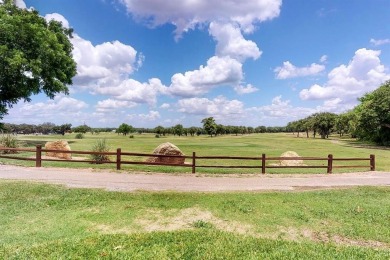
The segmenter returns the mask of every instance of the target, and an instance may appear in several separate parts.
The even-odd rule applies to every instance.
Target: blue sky
[[[74,126],[85,124],[94,127],[118,127],[122,122],[138,127],[172,126],[181,123],[185,127],[200,126],[203,118],[213,116],[217,123],[226,125],[267,126],[281,126],[314,113],[326,111],[337,113],[353,108],[357,103],[357,98],[374,89],[390,78],[390,0],[314,0],[254,0],[250,1],[234,0],[78,0],[16,0],[19,6],[28,8],[33,7],[45,18],[62,21],[63,25],[74,29],[73,55],[78,65],[78,74],[74,79],[68,96],[58,95],[53,101],[42,95],[33,96],[31,103],[21,102],[14,106],[4,118],[4,122],[40,124],[46,122],[52,122],[56,124],[70,123]]]

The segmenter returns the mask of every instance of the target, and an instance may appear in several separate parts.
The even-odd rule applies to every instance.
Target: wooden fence
[[[332,154],[329,154],[326,158],[314,157],[267,157],[265,153],[260,157],[215,156],[197,156],[194,151],[191,156],[160,155],[152,154],[140,153],[122,152],[120,147],[114,152],[103,152],[81,151],[69,151],[44,149],[38,144],[35,149],[8,148],[0,147],[0,151],[16,152],[21,151],[35,153],[35,158],[28,158],[7,154],[0,154],[0,158],[35,161],[36,167],[42,167],[42,161],[78,162],[89,163],[97,163],[93,160],[80,160],[50,159],[41,157],[43,152],[52,152],[78,154],[95,155],[102,155],[115,156],[117,160],[113,161],[98,162],[100,163],[111,164],[116,164],[116,169],[121,171],[121,166],[126,164],[141,165],[162,165],[169,166],[192,167],[192,173],[196,173],[196,168],[226,168],[230,169],[237,168],[258,169],[262,174],[266,174],[266,169],[275,168],[325,168],[328,174],[332,173],[334,168],[368,168],[372,171],[375,171],[375,155],[371,154],[369,158],[334,158]],[[192,160],[191,163],[179,164],[156,163],[141,161],[130,161],[122,160],[122,156],[149,157],[178,157]],[[259,165],[207,165],[197,164],[197,160],[233,160],[248,161],[246,160],[258,161]],[[308,166],[308,165],[291,166],[277,165],[267,165],[267,161],[280,161],[282,160],[323,161],[327,161],[327,165]],[[338,166],[333,165],[333,161],[369,161],[369,165],[350,165]]]

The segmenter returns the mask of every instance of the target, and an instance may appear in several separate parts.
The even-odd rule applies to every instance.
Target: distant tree
[[[335,124],[337,115],[333,113],[327,112],[321,112],[323,113],[318,113],[313,115],[314,117],[314,122],[313,126],[320,135],[322,139],[328,138],[331,131]]]
[[[197,133],[198,129],[197,127],[193,126],[189,128],[188,127],[188,131],[191,136],[193,136]]]
[[[70,132],[71,130],[71,126],[73,125],[69,124],[62,124],[64,125],[55,126],[53,129],[53,131],[57,134],[65,135],[66,132]]]
[[[217,126],[213,117],[207,117],[209,118],[205,118],[200,122],[203,124],[203,128],[207,134],[209,134],[211,137],[216,134],[216,132]]]
[[[165,129],[164,127],[159,125],[159,127],[158,125],[155,129],[154,127],[154,132],[159,135],[164,135],[165,137]]]
[[[359,99],[361,103],[357,106],[354,110],[357,115],[358,122],[356,132],[358,138],[365,140],[372,141],[380,145],[390,145],[390,81],[387,81],[377,89],[365,95]]]
[[[216,130],[215,135],[222,135],[226,133],[226,127],[221,124],[217,124],[219,125],[216,125]]]
[[[240,127],[238,126],[232,126],[232,133],[236,135],[237,137],[238,133],[240,133]]]
[[[84,124],[85,125],[81,125],[76,127],[71,130],[76,133],[80,133],[84,134],[90,131],[92,131],[92,128]]]
[[[346,112],[338,115],[337,115],[334,128],[337,133],[338,133],[340,137],[349,132],[349,129],[350,113]]]
[[[258,133],[265,133],[266,131],[266,127],[264,126],[259,126],[255,128],[255,132]]]
[[[30,101],[30,96],[42,92],[52,99],[58,93],[63,93],[68,94],[68,85],[72,84],[72,79],[76,74],[76,64],[72,57],[72,45],[69,39],[72,35],[72,30],[63,27],[61,23],[53,20],[48,22],[34,10],[21,9],[15,6],[12,0],[3,0],[0,6],[0,98],[0,119],[8,112],[8,109],[21,100]]]
[[[118,127],[117,131],[118,135],[120,133],[124,135],[125,136],[130,133],[134,131],[134,128],[132,126],[125,123],[123,123]],[[141,132],[142,134],[142,131]]]
[[[53,129],[54,129],[56,125],[54,123],[46,122],[40,125],[39,126],[41,130],[42,133],[44,134],[48,134],[54,131]]]
[[[184,130],[183,125],[179,124],[178,124],[174,126],[173,129],[173,134],[175,135],[182,136],[184,132]]]
[[[306,133],[306,137],[309,138],[309,133],[312,129],[313,131],[315,119],[313,116],[308,116],[310,117],[305,118],[301,120],[300,119],[302,128]]]

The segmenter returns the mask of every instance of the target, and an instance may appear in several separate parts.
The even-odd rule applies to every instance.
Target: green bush
[[[81,133],[77,133],[79,134],[76,134],[75,139],[83,139],[84,137],[85,136]]]
[[[157,134],[156,133],[155,138],[160,138],[160,136],[161,135]]]
[[[110,148],[107,143],[106,140],[107,139],[101,139],[96,141],[92,148],[92,151],[95,152],[104,153],[109,152]],[[110,161],[109,156],[104,154],[92,154],[91,157],[92,160],[96,162],[94,163],[101,163]]]
[[[18,145],[17,138],[9,134],[7,135],[3,135],[0,140],[0,146],[7,148],[18,148]],[[6,150],[2,150],[1,152],[5,154],[12,153],[16,153],[16,151]]]
[[[134,135],[130,135],[129,138],[134,138]]]

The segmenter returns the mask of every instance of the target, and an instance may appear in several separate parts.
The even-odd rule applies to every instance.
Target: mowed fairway
[[[370,153],[376,155],[376,170],[381,171],[390,171],[390,150],[379,147],[365,147],[353,140],[347,139],[339,139],[336,135],[327,140],[302,137],[298,138],[294,135],[285,133],[273,134],[230,135],[214,137],[202,136],[198,137],[184,136],[169,136],[157,138],[152,134],[133,134],[134,138],[113,133],[102,133],[98,135],[87,133],[84,139],[75,139],[75,134],[67,134],[63,136],[50,135],[46,136],[17,136],[26,147],[33,147],[38,144],[44,145],[46,141],[61,140],[67,140],[72,150],[90,151],[94,143],[99,139],[105,139],[113,152],[120,147],[123,152],[150,153],[161,143],[170,142],[176,145],[187,155],[191,156],[192,152],[196,152],[197,156],[237,156],[260,157],[264,153],[269,157],[277,157],[287,151],[294,151],[303,157],[320,157],[325,158],[331,153],[335,158],[348,157],[369,158]],[[197,172],[206,173],[260,173],[261,161],[225,160],[198,160],[196,165],[244,165],[259,166],[259,169],[231,169],[197,168]],[[170,173],[177,172],[192,172],[189,167],[145,166],[137,166],[123,165],[123,169],[127,171],[138,170],[136,171],[166,172]],[[50,166],[84,168],[108,168],[115,169],[115,165],[111,164],[105,165],[93,165],[84,163],[43,162],[43,166]],[[267,173],[326,173],[326,169],[267,169]],[[335,162],[334,165],[367,165],[367,168],[343,168],[333,170],[337,172],[368,171],[369,161],[360,161],[358,162]],[[308,165],[327,165],[327,161],[304,161]],[[146,157],[123,157],[124,160],[137,161],[144,161]],[[35,162],[7,161],[9,163],[33,166]],[[35,156],[31,153],[23,153],[19,156]],[[74,157],[86,156],[74,154]],[[191,159],[187,159],[187,163],[191,163]],[[278,163],[274,161],[266,164]]]

